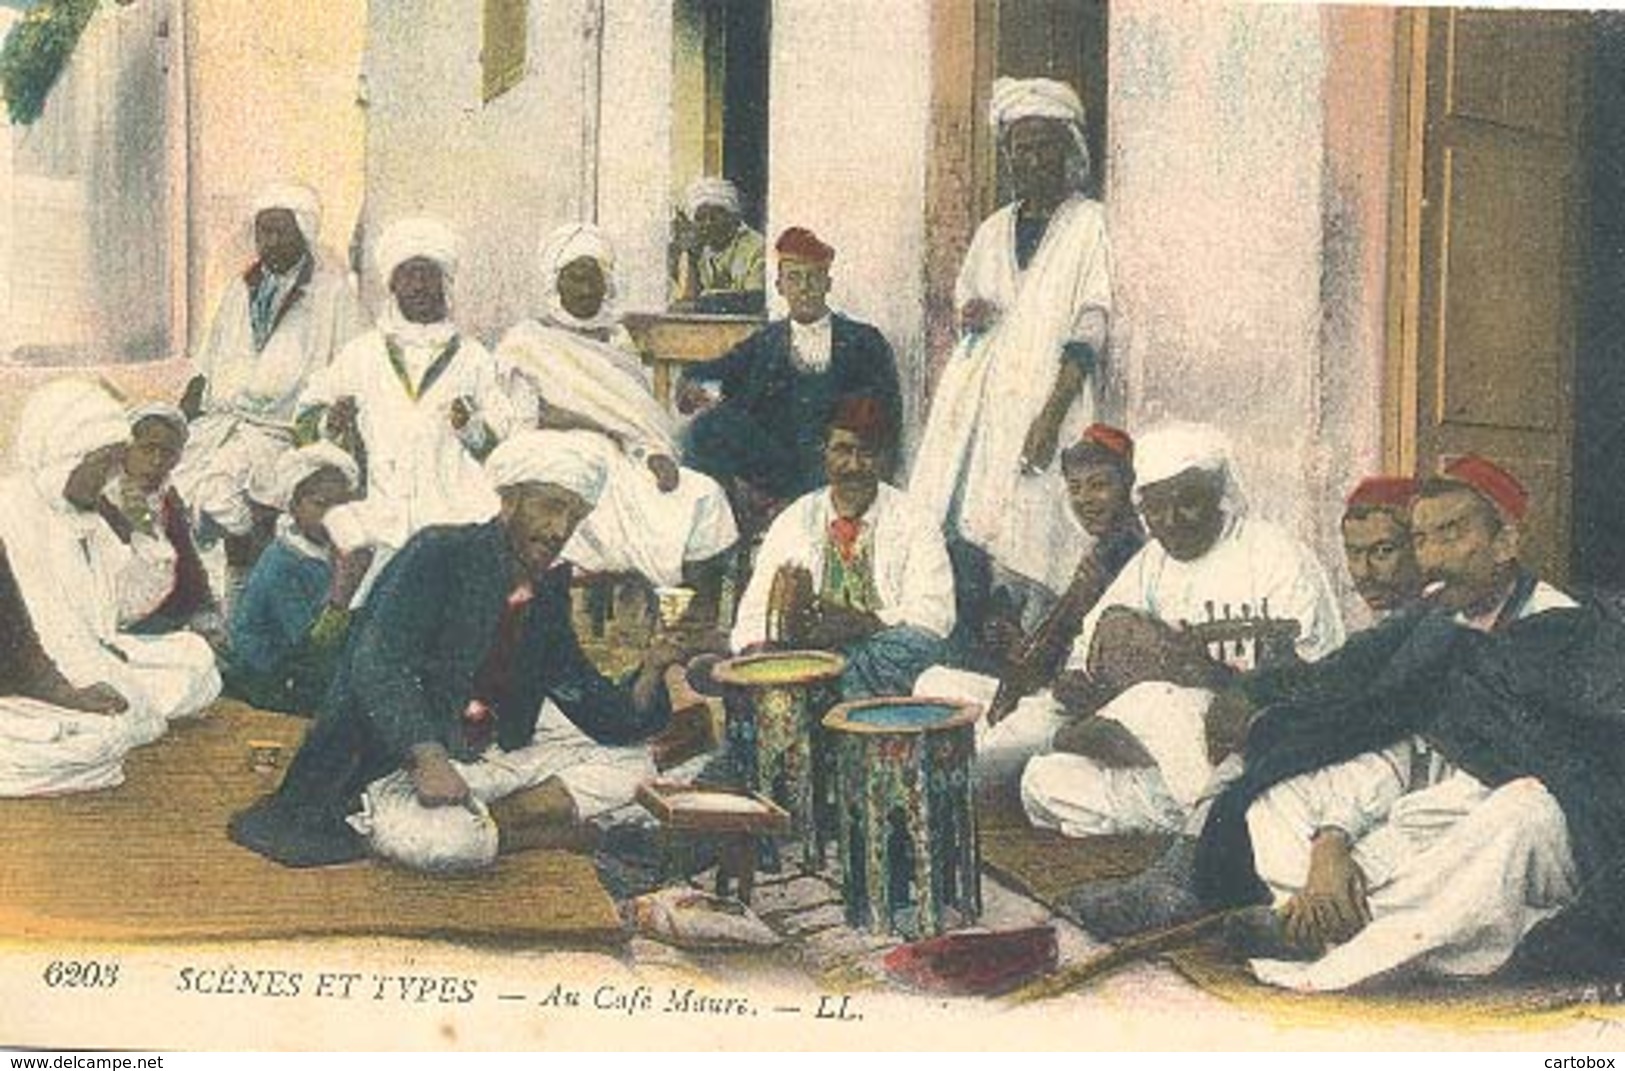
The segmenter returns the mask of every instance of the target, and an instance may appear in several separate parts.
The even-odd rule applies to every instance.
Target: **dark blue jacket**
[[[783,498],[796,497],[825,483],[822,450],[828,424],[836,403],[845,396],[866,395],[881,401],[894,439],[902,428],[902,404],[895,358],[889,344],[876,328],[834,313],[829,367],[822,373],[801,373],[792,362],[790,320],[782,319],[770,323],[717,359],[688,366],[686,379],[720,382],[724,402],[697,418],[690,431],[685,458],[690,466],[715,477],[742,476]]]

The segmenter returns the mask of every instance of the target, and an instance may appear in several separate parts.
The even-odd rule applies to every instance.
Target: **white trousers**
[[[1303,991],[1339,990],[1404,965],[1445,975],[1485,975],[1502,966],[1529,930],[1573,901],[1577,881],[1562,810],[1543,784],[1527,777],[1492,790],[1459,770],[1416,792],[1394,794],[1394,777],[1362,778],[1357,764],[1285,781],[1258,799],[1247,812],[1257,869],[1280,903],[1300,889],[1308,872],[1310,839],[1319,823],[1316,798],[1327,789],[1324,775],[1336,770],[1350,791],[1365,791],[1365,806],[1386,806],[1386,818],[1357,840],[1353,856],[1367,878],[1372,921],[1351,940],[1309,963],[1254,960],[1252,970],[1265,983]]]
[[[266,479],[277,458],[295,445],[291,431],[255,423],[229,413],[209,413],[193,422],[187,444],[171,481],[189,507],[200,515],[207,515],[229,534],[241,536],[250,532],[254,521],[247,494],[256,481]]]
[[[107,683],[126,699],[128,710],[115,715],[87,714],[19,697],[0,697],[0,797],[68,794],[118,786],[124,779],[122,760],[131,749],[160,739],[172,721],[201,713],[219,695],[221,683],[212,651],[201,638],[188,632],[153,637],[121,635],[118,643],[128,660],[114,665]]]
[[[550,701],[543,704],[531,745],[507,752],[493,745],[475,762],[453,762],[477,802],[488,804],[557,777],[574,800],[580,819],[607,823],[639,817],[642,811],[633,809],[637,786],[657,774],[647,746],[610,747],[596,743],[579,730]],[[481,807],[465,815],[444,808],[424,808],[411,793],[396,790],[399,774],[393,773],[368,785],[364,822],[352,822],[367,839],[375,854],[415,869],[463,869],[494,858],[494,832]]]
[[[975,769],[978,782],[987,785],[1013,781],[1030,758],[1049,750],[1055,733],[1066,722],[1062,708],[1047,689],[1026,697],[1004,718],[995,725],[987,725],[985,713],[997,693],[998,681],[992,677],[935,665],[918,677],[913,690],[914,696],[943,699],[974,704],[982,708],[983,716],[975,725],[977,753]]]
[[[1074,837],[1136,833],[1173,833],[1185,829],[1197,804],[1211,794],[1216,770],[1207,758],[1204,716],[1213,696],[1208,691],[1149,681],[1128,689],[1100,710],[1098,717],[1119,723],[1136,737],[1157,763],[1153,767],[1113,769],[1083,755],[1039,754],[1026,763],[1020,782],[1024,810],[1034,825]]]

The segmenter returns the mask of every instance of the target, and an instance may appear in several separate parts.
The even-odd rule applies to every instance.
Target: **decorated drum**
[[[803,845],[803,865],[810,869],[822,865],[829,827],[830,771],[821,726],[822,718],[839,699],[839,679],[846,661],[837,654],[819,651],[779,651],[737,657],[716,664],[712,675],[724,688],[727,746],[745,787],[766,797],[791,812],[793,834]]]
[[[912,938],[942,932],[949,907],[966,923],[981,913],[980,864],[973,801],[974,724],[979,714],[975,707],[939,699],[901,698],[842,703],[828,713],[823,724],[835,757],[835,803],[846,915],[850,925]]]

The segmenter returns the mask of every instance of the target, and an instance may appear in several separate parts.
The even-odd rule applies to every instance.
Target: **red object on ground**
[[[1043,925],[1015,930],[998,932],[959,932],[904,945],[888,952],[882,961],[889,975],[921,991],[965,995],[997,995],[1016,988],[1036,975],[1054,970],[1058,961],[1058,946],[1054,926]]]

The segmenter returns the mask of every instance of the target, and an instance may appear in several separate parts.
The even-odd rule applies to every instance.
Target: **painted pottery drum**
[[[822,718],[839,699],[839,679],[846,666],[841,655],[819,651],[779,651],[737,657],[716,664],[713,678],[724,686],[727,745],[745,787],[766,797],[791,813],[793,835],[802,841],[804,867],[821,866],[830,826],[830,764],[823,744]]]
[[[915,937],[940,933],[945,927],[945,909],[953,908],[962,922],[974,920],[981,912],[979,855],[973,801],[974,725],[979,715],[976,707],[941,699],[893,698],[844,703],[830,711],[823,724],[836,759],[835,804],[847,921],[851,926]]]

